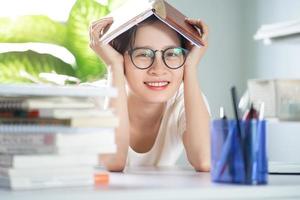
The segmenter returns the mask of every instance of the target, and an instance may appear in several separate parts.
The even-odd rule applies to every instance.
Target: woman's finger
[[[104,22],[100,23],[97,23],[99,24],[95,25],[93,29],[94,29],[94,31],[98,33],[99,38],[108,30],[112,23],[110,22]]]
[[[98,23],[91,27],[90,28],[90,37],[93,42],[98,42],[102,35],[107,31],[104,30],[107,30],[111,24],[111,21],[107,21],[105,20],[103,21],[98,21]]]
[[[105,17],[107,18],[102,18],[91,23],[90,27],[94,27],[96,25],[100,22],[107,21],[112,22],[113,20],[113,18],[111,17]]]
[[[97,22],[92,24],[89,28],[90,32],[95,33],[93,32],[98,31],[98,32],[100,35],[101,31],[100,33],[99,30],[100,30],[106,27],[110,26],[110,25],[112,22],[112,20],[101,19],[103,20],[98,20]]]
[[[196,19],[186,19],[186,21],[197,28],[200,32],[201,37],[203,40],[207,39],[208,33],[208,27],[203,21]]]

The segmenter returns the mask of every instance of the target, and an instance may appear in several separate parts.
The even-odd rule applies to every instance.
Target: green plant
[[[89,47],[89,38],[88,29],[91,22],[96,20],[107,14],[108,14],[108,6],[99,6],[98,2],[92,1],[82,0],[78,0],[73,7],[70,13],[67,23],[68,36],[66,42],[66,46],[75,56],[78,67],[76,71],[76,75],[81,79],[85,80],[98,79],[103,76],[106,71],[104,65],[101,60],[97,57]]]
[[[74,56],[77,62],[72,66],[63,61],[58,58],[48,54],[41,54],[32,51],[16,52],[6,52],[0,54],[0,82],[29,82],[33,80],[21,75],[28,74],[34,78],[39,79],[39,73],[44,72],[54,72],[58,74],[63,74],[77,77],[82,81],[90,81],[103,78],[106,72],[106,68],[104,64],[88,46],[89,41],[88,28],[91,22],[104,16],[116,5],[120,4],[121,0],[109,0],[107,5],[103,5],[94,0],[77,0],[73,6],[70,13],[67,22],[63,23],[55,21],[46,16],[24,16],[16,19],[0,18],[0,43],[21,43],[30,42],[49,43],[62,46],[69,50]]]
[[[32,51],[27,51],[23,52],[12,52],[4,53],[0,54],[0,82],[4,83],[13,82],[32,82],[31,78],[39,78],[39,74],[42,72],[49,72],[49,73],[54,71],[59,74],[63,74],[71,76],[75,76],[75,72],[72,66],[57,58],[51,55],[47,54],[42,54]]]

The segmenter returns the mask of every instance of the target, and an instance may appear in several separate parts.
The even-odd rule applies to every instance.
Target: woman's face
[[[125,72],[130,92],[130,95],[134,95],[134,96],[139,98],[143,101],[150,103],[160,103],[165,102],[171,98],[175,93],[178,89],[183,79],[183,72],[184,68],[182,67],[178,69],[170,69],[163,63],[161,52],[157,51],[155,59],[153,63],[150,68],[142,70],[135,67],[131,60],[129,53],[125,53]],[[140,26],[137,30],[134,45],[132,48],[136,48],[145,47],[154,50],[163,50],[170,47],[180,47],[180,40],[177,33],[166,25],[159,21],[151,24],[147,24]]]

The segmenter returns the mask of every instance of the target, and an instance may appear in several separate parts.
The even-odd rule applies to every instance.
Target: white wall
[[[232,107],[230,99],[229,89],[233,84],[237,85],[240,96],[246,88],[247,79],[252,78],[300,78],[300,41],[298,44],[284,43],[275,43],[270,46],[266,46],[260,41],[254,41],[253,36],[261,24],[274,23],[287,20],[300,19],[300,0],[185,0],[167,0],[189,16],[202,19],[209,25],[210,30],[209,43],[209,49],[203,61],[199,66],[199,78],[204,92],[207,96],[211,107],[213,117],[217,117],[219,106],[224,105],[228,115],[232,117]],[[178,164],[186,164],[186,159],[183,155]]]
[[[243,81],[243,75],[242,58],[241,54],[243,46],[242,45],[242,35],[243,31],[241,27],[242,23],[242,0],[186,0],[167,0],[173,5],[179,9],[189,17],[202,19],[206,23],[208,24],[210,32],[209,37],[209,48],[203,60],[199,65],[199,70],[198,75],[201,86],[208,99],[213,117],[219,116],[219,107],[224,105],[226,113],[230,116],[232,116],[232,105],[230,95],[230,88],[232,85],[236,85],[240,94],[243,92],[245,86],[242,85]],[[185,155],[183,155],[178,163],[182,165],[187,163]]]
[[[180,0],[167,0],[173,5],[182,11],[186,15],[193,18],[197,18],[201,19],[209,25],[210,32],[209,39],[209,48],[204,58],[200,64],[198,73],[201,86],[208,99],[211,108],[212,114],[214,117],[219,115],[219,107],[224,106],[227,113],[232,113],[232,105],[230,99],[230,87],[235,84],[238,88],[240,93],[242,93],[242,73],[241,62],[242,62],[240,54],[242,48],[241,43],[242,32],[241,27],[241,0]]]
[[[296,43],[286,42],[287,43],[280,42],[274,43],[270,46],[266,46],[261,42],[254,42],[251,38],[261,24],[266,24],[284,21],[300,19],[300,0],[253,0],[251,1],[245,1],[245,17],[246,23],[244,24],[245,30],[243,37],[245,38],[244,42],[245,52],[243,56],[245,63],[245,80],[248,78],[300,78],[300,42]]]

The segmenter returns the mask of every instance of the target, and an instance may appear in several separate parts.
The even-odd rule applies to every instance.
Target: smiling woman
[[[101,156],[102,163],[111,171],[122,171],[126,165],[131,166],[167,166],[174,165],[184,148],[191,165],[198,171],[208,171],[210,166],[209,117],[208,106],[199,86],[197,78],[197,67],[207,47],[208,42],[204,41],[204,47],[200,48],[192,45],[179,34],[154,16],[148,18],[119,36],[109,44],[102,43],[99,39],[103,33],[113,22],[113,18],[104,18],[93,23],[90,28],[90,46],[108,67],[111,84],[119,89],[119,97],[111,100],[109,106],[116,110],[121,121],[116,131],[116,143],[118,147],[116,155]],[[208,35],[207,26],[199,20],[186,19],[186,22],[202,30],[204,35]]]

